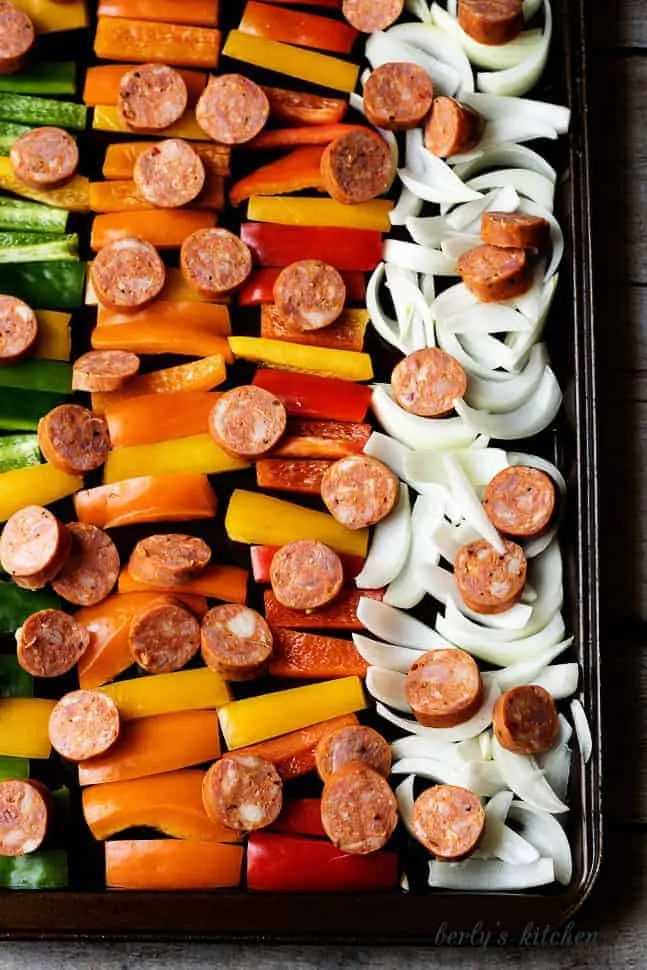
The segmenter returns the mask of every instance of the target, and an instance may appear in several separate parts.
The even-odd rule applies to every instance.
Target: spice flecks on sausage
[[[0,565],[11,577],[26,580],[27,588],[35,589],[43,587],[54,578],[63,567],[70,551],[70,537],[64,525],[46,508],[32,505],[24,507],[8,519],[0,537]]]
[[[153,587],[178,586],[190,581],[209,563],[211,556],[211,549],[203,539],[188,535],[173,533],[149,536],[139,541],[134,548],[129,561],[128,570],[133,579],[140,583],[149,584]]]
[[[389,62],[381,65],[371,72],[364,86],[363,96],[366,115],[369,121],[377,127],[388,130],[399,131],[414,128],[422,122],[431,108],[433,97],[433,83],[427,72],[414,63],[399,62],[393,63]]]
[[[493,714],[493,727],[495,736],[503,748],[522,755],[534,755],[547,752],[556,743],[559,727],[558,715],[555,703],[549,692],[539,685],[523,685],[509,689],[503,693],[496,702]]]
[[[32,129],[19,137],[11,146],[10,151],[11,164],[16,176],[29,186],[38,189],[48,189],[62,186],[75,175],[79,162],[79,151],[75,140],[62,128],[45,126]]]
[[[321,161],[321,171],[326,189],[333,199],[343,204],[354,204],[369,201],[386,192],[391,182],[393,165],[390,149],[384,139],[376,132],[367,129],[352,131],[341,136],[329,144],[323,153]]]
[[[319,741],[315,753],[316,763],[318,774],[324,782],[351,762],[365,764],[387,779],[391,769],[392,760],[390,747],[386,740],[373,728],[363,725],[351,725],[329,732]]]
[[[341,314],[344,308],[346,293],[345,283],[339,271],[332,266],[319,260],[300,260],[284,268],[276,280],[273,291],[276,307],[283,320],[292,328],[298,331],[316,331],[331,325]]]
[[[228,230],[220,228],[211,228],[196,231],[186,238],[181,246],[180,259],[181,270],[186,282],[204,296],[215,299],[233,292],[247,279],[252,269],[252,257],[248,246],[240,239]]]
[[[399,493],[399,479],[388,467],[378,460],[365,455],[353,455],[341,459],[329,467],[322,479],[321,495],[324,503],[335,519],[347,528],[355,530],[376,524],[388,515],[395,506]]]
[[[207,665],[229,681],[244,681],[257,678],[265,672],[273,648],[273,636],[270,628],[264,618],[256,611],[248,607],[236,604],[224,604],[213,608],[203,617],[201,633],[202,656]]]
[[[73,363],[72,390],[92,393],[99,392],[110,392],[120,389],[132,377],[138,373],[140,366],[140,358],[132,352],[120,350],[93,350],[82,355]]]
[[[450,785],[435,785],[422,793],[414,802],[412,826],[417,839],[441,861],[454,862],[464,859],[473,852],[483,834],[485,826],[485,814],[480,799],[468,789]]]
[[[541,470],[526,466],[512,466],[501,470],[489,483],[484,494],[483,505],[488,518],[502,533],[510,536],[526,538],[540,534],[548,525],[553,515],[555,504],[555,487],[549,476]]]
[[[97,253],[92,264],[91,273],[92,281],[99,303],[112,309],[133,310],[146,306],[155,300],[162,290],[166,276],[165,266],[155,248],[146,240],[135,237],[126,237],[108,244]]]
[[[501,555],[486,540],[480,540],[462,547],[455,558],[454,566],[455,578],[460,595],[467,606],[476,612],[488,614],[503,612],[515,604],[521,596],[526,581],[527,563],[523,549],[517,544],[509,540],[504,540],[505,552]]]
[[[484,120],[474,109],[450,97],[442,96],[435,98],[425,125],[424,138],[425,147],[437,156],[444,158],[469,152],[477,146],[483,134]]]
[[[300,540],[284,546],[275,553],[270,568],[270,581],[277,600],[285,607],[304,611],[323,606],[331,602],[341,590],[344,579],[343,567],[339,556],[322,542],[311,540]]]
[[[262,130],[268,120],[270,108],[267,96],[263,90],[250,79],[238,74],[225,74],[211,77],[197,104],[196,117],[198,123],[211,138],[220,143],[232,145],[241,144],[250,140]]]
[[[458,0],[458,21],[463,30],[477,42],[488,45],[501,45],[515,39],[520,33],[523,27],[523,15],[522,0]]]
[[[101,467],[106,461],[110,448],[110,441],[107,423],[104,418],[79,405],[71,404],[63,404],[53,409],[38,422],[38,441],[40,449],[48,462],[66,473],[73,475],[82,475]]]
[[[26,779],[0,781],[0,857],[15,857],[34,852],[41,846],[45,839],[49,823],[50,805],[46,790],[37,782]]]
[[[426,726],[437,728],[452,727],[467,721],[477,712],[481,704],[483,691],[480,671],[474,659],[466,651],[456,648],[432,650],[423,654],[409,669],[406,681],[406,696],[417,721]]]
[[[525,250],[516,248],[507,249],[484,244],[468,251],[459,258],[457,264],[458,272],[467,288],[482,302],[497,302],[504,301],[523,295],[532,286],[532,265]]]
[[[222,394],[212,409],[209,419],[209,431],[214,439],[224,450],[233,455],[252,459],[264,455],[274,447],[285,432],[287,421],[286,410],[281,401],[272,393],[254,385],[242,385]]]
[[[196,655],[200,647],[200,626],[195,617],[181,604],[169,598],[161,598],[135,616],[130,624],[129,637],[130,651],[134,661],[143,669],[152,674],[168,673],[180,670]]]
[[[449,354],[437,348],[425,348],[413,352],[401,360],[394,369],[391,380],[394,398],[403,409],[410,413],[425,417],[439,417],[449,414],[453,409],[453,400],[464,397],[467,387],[467,375],[457,360]]]
[[[203,804],[208,817],[237,832],[254,831],[269,826],[279,817],[283,804],[283,786],[281,778],[273,764],[261,757],[253,755],[230,755],[214,763],[206,774],[203,783]]]
[[[34,46],[36,35],[34,25],[28,15],[8,0],[0,0],[0,74],[12,74],[23,68]]]
[[[0,295],[0,366],[18,362],[30,352],[34,346],[38,335],[38,323],[34,311],[23,301],[15,297],[7,295]]]
[[[189,143],[181,139],[166,139],[152,146],[137,157],[134,168],[133,179],[140,195],[150,204],[163,208],[175,208],[189,204],[199,195],[205,184],[205,170],[202,160]]]
[[[481,220],[481,238],[484,243],[502,248],[516,248],[542,250],[548,245],[550,238],[550,227],[548,221],[542,217],[518,213],[491,211],[483,213]]]
[[[121,116],[127,125],[135,131],[158,131],[169,127],[181,118],[187,106],[188,96],[186,84],[181,74],[172,67],[162,64],[142,64],[123,74],[119,87],[118,106]]]
[[[395,830],[398,818],[396,798],[384,777],[366,765],[356,762],[351,762],[328,778],[324,786],[321,804],[321,814],[324,830],[335,846],[342,851],[352,854],[367,854],[383,848]]]
[[[369,33],[384,30],[395,22],[401,14],[404,6],[404,0],[343,0],[342,11],[345,18],[353,27],[364,33]]]
[[[53,609],[45,609],[32,614],[16,632],[17,652],[18,661],[24,670],[36,677],[50,678],[60,676],[70,671],[82,657],[89,644],[90,633],[72,617],[59,610]]]
[[[117,740],[120,729],[120,718],[118,709],[113,699],[100,691],[78,690],[69,693],[59,700],[52,712],[49,723],[49,735],[52,746],[62,757],[74,762],[80,762],[105,753]]]

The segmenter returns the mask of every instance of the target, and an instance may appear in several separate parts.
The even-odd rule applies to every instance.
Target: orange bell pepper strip
[[[178,322],[164,319],[157,321],[152,320],[144,326],[133,319],[132,323],[127,323],[111,326],[97,326],[91,333],[91,343],[93,348],[103,350],[129,350],[138,354],[172,354],[186,356],[221,355],[228,363],[233,359],[227,338],[217,335],[207,326],[198,324],[187,327],[179,326]]]
[[[274,304],[263,304],[261,311],[261,337],[274,340],[285,340],[293,343],[351,351],[363,351],[364,339],[369,320],[369,312],[363,309],[346,309],[336,321],[323,329],[311,332],[302,332],[288,326],[277,310]]]
[[[73,499],[77,518],[81,522],[93,524],[105,529],[119,526],[155,522],[178,522],[215,517],[217,506],[216,496],[206,476],[201,474],[175,474],[171,475],[144,476],[77,492]]]
[[[121,719],[127,721],[162,714],[192,710],[214,710],[232,700],[228,684],[218,673],[207,667],[198,667],[170,673],[136,677],[130,680],[121,680],[113,684],[100,688],[101,692],[112,698],[117,706]]]
[[[217,712],[212,711],[188,711],[153,716],[123,723],[117,743],[105,754],[88,760],[79,765],[79,783],[83,788],[89,785],[128,780],[162,773],[211,761],[220,756],[220,743]]]
[[[260,459],[255,463],[257,486],[262,489],[320,496],[323,476],[332,462],[325,460]]]
[[[358,66],[342,59],[277,41],[252,36],[239,30],[230,30],[223,48],[223,55],[255,66],[287,75],[300,80],[350,93],[355,90],[359,74]]]
[[[239,28],[243,33],[276,41],[282,41],[319,50],[345,54],[349,54],[358,36],[358,31],[343,21],[303,12],[285,9],[279,6],[273,6],[253,0],[247,0]]]
[[[242,846],[211,842],[164,839],[160,840],[140,840],[110,841],[105,843],[106,887],[113,889],[159,891],[194,891],[240,886],[244,855]]]
[[[146,240],[158,249],[163,250],[179,248],[187,236],[200,229],[212,228],[217,222],[215,214],[207,211],[175,209],[173,210],[160,210],[114,213],[96,215],[92,223],[91,248],[96,251],[119,239],[137,236]]]
[[[318,125],[289,128],[281,128],[265,130],[250,141],[241,146],[252,150],[266,150],[308,145],[326,145],[343,135],[353,131],[366,130],[366,126],[338,123],[327,125]]]
[[[271,590],[265,590],[264,595],[265,619],[272,628],[327,629],[353,631],[362,631],[364,628],[356,613],[359,601],[362,597],[378,600],[383,598],[383,590],[360,590],[348,588],[342,590],[333,602],[323,607],[304,612],[291,609],[282,605]]]
[[[88,106],[111,105],[118,105],[120,83],[124,74],[133,69],[134,65],[126,64],[109,64],[89,67],[86,72],[83,94],[83,101]],[[188,104],[193,107],[206,87],[207,79],[207,73],[180,69],[179,72],[182,76],[187,88]],[[179,13],[185,4],[174,4]]]
[[[125,18],[99,17],[95,36],[94,49],[98,58],[121,62],[125,60],[140,63],[154,62],[183,67],[215,68],[218,63],[221,36],[219,31],[214,29]]]
[[[223,356],[216,354],[192,362],[142,374],[130,379],[120,390],[109,392],[95,392],[92,396],[92,409],[98,413],[117,404],[140,396],[184,391],[208,391],[222,383],[226,378],[226,368]]]
[[[174,23],[201,26],[218,26],[219,0],[183,0],[179,3],[175,0],[100,0],[97,10],[98,17],[122,17],[156,21],[168,21]]]
[[[196,576],[178,586],[172,587],[175,591],[188,595],[195,595],[232,603],[245,604],[247,599],[248,571],[240,567],[229,565],[219,565],[211,564],[206,567]],[[155,586],[135,580],[126,568],[121,571],[118,587],[120,593],[143,591],[168,592],[169,587]]]
[[[293,419],[288,421],[286,433],[272,452],[272,456],[305,459],[322,459],[337,460],[355,454],[360,454],[368,442],[373,429],[370,424],[341,421],[316,421]]]
[[[269,672],[274,677],[298,679],[326,679],[349,676],[357,676],[365,678],[368,667],[351,640],[283,629],[273,630],[274,636],[273,652],[269,664]]]
[[[154,145],[154,141],[141,141],[137,142],[119,142],[111,144],[107,147],[102,170],[104,177],[108,179],[132,179],[135,162],[140,155]],[[229,146],[212,143],[197,143],[192,146],[202,161],[208,176],[226,176],[230,174],[230,168],[231,150]],[[172,214],[175,210],[163,210],[166,215]]]
[[[198,841],[238,843],[243,838],[240,834],[209,818],[203,808],[201,792],[204,774],[201,770],[187,769],[129,781],[108,783],[83,789],[82,804],[85,820],[94,838],[100,842],[130,828],[144,826],[152,828],[174,838]]]
[[[345,115],[348,105],[344,99],[325,97],[300,91],[264,86],[263,89],[270,104],[270,113],[273,119],[291,125],[327,125],[339,123]]]
[[[321,158],[324,150],[320,145],[298,148],[286,155],[260,168],[236,182],[229,191],[229,199],[232,205],[237,205],[254,195],[272,195],[292,192],[310,188],[325,191],[324,181],[321,172]]]
[[[327,734],[345,727],[357,725],[359,720],[355,714],[348,714],[329,719],[302,729],[262,742],[237,749],[236,756],[258,756],[273,763],[283,781],[288,781],[314,771],[316,767],[315,758],[315,750],[320,740]]]
[[[108,425],[112,447],[117,448],[125,446],[150,443],[208,432],[208,421],[209,415],[219,396],[216,392],[196,391],[178,391],[169,393],[145,395],[110,405],[104,412]]]
[[[112,180],[101,182],[94,182],[89,184],[89,206],[92,211],[98,213],[106,213],[155,210],[154,206],[143,199],[138,193],[135,183],[129,180]],[[197,198],[192,201],[191,206],[198,209],[222,210],[225,204],[224,191],[224,178],[220,176],[208,177],[205,187]]]
[[[221,304],[193,301],[171,301],[159,299],[150,306],[134,312],[122,312],[99,306],[97,322],[99,328],[124,327],[134,324],[142,331],[156,323],[159,325],[167,323],[179,330],[190,332],[194,331],[218,337],[225,337],[231,334],[231,327],[229,311],[227,307]],[[230,357],[225,354],[225,360],[230,361]],[[180,320],[183,326],[178,326]],[[196,352],[195,356],[202,356]]]

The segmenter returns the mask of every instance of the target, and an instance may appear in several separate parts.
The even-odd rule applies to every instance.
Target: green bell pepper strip
[[[82,130],[86,127],[87,109],[84,105],[14,93],[0,93],[0,120],[39,126],[53,126],[76,130]]]
[[[17,630],[31,614],[44,609],[60,609],[61,601],[54,593],[49,590],[28,591],[17,586],[12,582],[0,581],[0,634],[14,634]]]
[[[0,232],[0,263],[19,264],[33,262],[78,260],[78,237],[77,233],[60,236],[55,236],[45,233],[11,232]]]
[[[42,459],[38,444],[37,436],[33,434],[12,435],[0,436],[0,474],[17,469],[42,463]],[[0,369],[0,377],[2,374],[4,369]]]
[[[72,393],[72,366],[66,362],[36,359],[30,359],[10,367],[0,367],[0,388],[15,388],[30,391],[35,391],[66,395]],[[4,404],[0,403],[0,414]],[[2,446],[2,441],[0,437],[0,450]]]
[[[0,698],[16,697],[21,698],[33,698],[34,684],[34,678],[21,668],[15,656],[2,654],[0,658]]]
[[[69,215],[67,210],[48,206],[41,203],[33,202],[0,195],[0,230],[16,230],[37,231],[43,233],[61,233],[65,232]]]
[[[28,126],[22,125],[9,122],[0,122],[0,155],[9,155],[12,144],[21,136],[32,129]],[[11,77],[4,75],[0,75],[0,83],[4,77]]]
[[[30,774],[30,764],[29,760],[25,758],[9,757],[2,756],[0,759],[0,781],[8,780],[29,778]]]
[[[76,91],[76,65],[74,61],[49,62],[42,61],[34,64],[27,70],[14,74],[0,76],[0,92],[34,95],[73,95]]]
[[[0,857],[0,888],[30,890],[49,890],[66,888],[69,882],[67,852],[63,850],[42,850],[27,855],[12,857]]]
[[[37,392],[12,388],[11,393],[0,394],[0,430],[13,431],[35,431],[41,418],[51,410],[64,401],[64,396],[41,391]]]
[[[85,264],[81,262],[52,261],[48,262],[0,266],[0,293],[15,296],[23,300],[35,309],[72,309],[80,307],[83,302],[85,271]]]

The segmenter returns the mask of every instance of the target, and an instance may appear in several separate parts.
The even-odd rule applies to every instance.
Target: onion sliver
[[[481,362],[464,348],[456,335],[448,331],[443,323],[437,319],[436,326],[436,333],[439,347],[455,358],[469,375],[475,375],[488,380],[511,380],[511,375],[505,372],[497,371]]]
[[[512,352],[512,365],[516,366],[521,363],[532,347],[541,337],[545,324],[556,290],[558,279],[557,273],[543,285],[540,298],[539,305],[531,331],[524,333],[511,333],[506,336],[505,341]]]
[[[413,218],[417,217],[422,209],[423,201],[408,189],[408,188],[402,184],[397,204],[389,213],[389,219],[392,226],[405,225],[409,218]]]
[[[526,146],[515,144],[500,144],[482,152],[473,161],[457,164],[454,169],[455,173],[463,180],[470,179],[488,170],[498,167],[525,169],[541,175],[554,184],[558,175],[555,170],[540,154]],[[511,186],[507,186],[507,191],[514,191]],[[502,192],[506,190],[502,188],[498,190]]]
[[[509,465],[507,454],[502,448],[468,449],[452,451],[451,457],[460,464],[461,469],[473,486],[478,487],[487,485],[493,477]],[[420,483],[433,483],[449,488],[450,482],[442,453],[418,451],[409,451],[405,458],[402,478]]]
[[[513,411],[503,414],[489,414],[473,409],[461,399],[454,400],[454,407],[458,414],[475,432],[485,434],[500,440],[511,440],[532,437],[550,425],[559,411],[562,401],[562,394],[557,380],[551,368],[547,366],[535,391],[525,403]]]
[[[405,713],[411,713],[411,709],[406,697],[405,688],[406,676],[402,673],[385,668],[370,666],[367,672],[366,681],[366,688],[368,692],[375,700]]]
[[[431,24],[422,26],[415,24],[402,23],[392,26],[387,32],[388,36],[404,41],[427,52],[432,56],[450,67],[460,76],[459,95],[474,92],[474,77],[469,60],[461,46],[457,43],[444,32]],[[431,13],[428,18],[431,22]]]
[[[398,502],[392,512],[375,526],[369,552],[362,569],[355,579],[356,586],[361,589],[379,589],[386,586],[398,576],[406,561],[411,540],[411,516],[408,486],[400,483],[400,494]]]
[[[412,664],[420,657],[420,650],[409,648],[374,640],[357,633],[352,635],[354,646],[365,661],[373,667],[381,667],[402,673],[407,673]]]
[[[427,727],[410,718],[404,718],[396,714],[382,704],[377,702],[376,708],[377,714],[386,720],[405,731],[433,740],[450,742],[467,740],[480,734],[492,723],[492,714],[496,701],[501,694],[496,681],[490,678],[484,678],[485,691],[483,701],[479,710],[474,716],[464,723],[454,727],[442,728],[435,728]]]
[[[538,12],[542,8],[543,0],[523,0],[523,16],[525,21],[531,20]]]
[[[373,391],[371,406],[376,418],[387,433],[400,442],[415,450],[441,450],[449,448],[465,448],[476,438],[476,433],[460,418],[426,418],[406,412],[394,401],[383,385],[377,385]]]
[[[457,276],[456,262],[437,250],[429,249],[406,241],[391,239],[386,239],[383,246],[383,257],[386,263],[393,263],[403,269],[409,270],[414,272],[442,276]]]
[[[457,863],[448,863],[435,860],[429,863],[428,885],[432,888],[454,889],[465,891],[487,891],[498,892],[528,889],[552,883],[555,879],[554,867],[552,858],[541,858],[535,862],[525,865],[513,865],[497,860],[470,859]]]
[[[518,97],[499,96],[487,93],[472,93],[464,96],[463,101],[473,108],[488,121],[498,121],[509,118],[532,118],[536,123],[546,125],[554,129],[557,134],[562,135],[566,134],[569,128],[571,113],[569,108],[561,105]]]
[[[552,664],[546,667],[532,679],[531,683],[542,687],[550,693],[556,701],[571,697],[577,689],[579,678],[579,667],[576,662],[560,664]]]
[[[446,521],[439,526],[433,537],[434,544],[439,550],[442,557],[452,566],[460,549],[464,546],[480,539],[480,535],[469,525],[464,522],[454,525]]]
[[[444,239],[441,243],[441,251],[450,259],[457,260],[463,255],[480,244],[479,238],[471,234],[457,233],[450,238]]]
[[[425,0],[405,0],[405,8],[411,15],[424,23],[432,23],[429,7]]]
[[[431,345],[435,346],[434,325],[431,310],[418,286],[417,273],[408,269],[404,269],[388,261],[385,265],[387,285],[390,291],[400,332],[400,340],[409,353],[427,346],[427,339],[431,338]]]
[[[385,275],[385,265],[382,261],[376,268],[368,281],[366,292],[366,306],[372,323],[381,338],[406,355],[408,352],[405,344],[400,337],[398,321],[394,320],[384,312],[379,301],[378,292]]]
[[[560,614],[556,614],[542,630],[528,637],[523,638],[515,637],[519,631],[489,630],[467,620],[466,625],[462,627],[454,617],[449,618],[451,604],[447,604],[446,617],[437,616],[436,629],[439,635],[444,641],[453,643],[480,659],[489,663],[503,667],[515,665],[523,660],[529,660],[543,652],[547,647],[561,642],[565,632],[564,621]],[[454,613],[462,620],[466,619],[453,607]]]
[[[551,125],[541,122],[532,116],[522,117],[512,115],[506,118],[499,118],[486,122],[483,135],[478,146],[482,150],[505,143],[521,143],[541,139],[556,140],[558,136],[556,130]],[[453,159],[450,157],[450,165]]]
[[[387,63],[414,63],[429,75],[438,94],[452,96],[456,94],[461,82],[460,75],[453,69],[440,61],[426,51],[395,37],[389,32],[377,31],[369,35],[365,45],[365,56],[373,68],[377,68]]]
[[[394,471],[402,481],[407,479],[405,470],[407,459],[411,452],[407,446],[387,435],[374,431],[363,449],[364,453],[381,461]]]
[[[418,776],[442,783],[466,788],[481,796],[492,796],[501,790],[504,784],[496,765],[491,762],[465,762],[457,761],[453,763],[439,759],[429,758],[406,758],[394,763],[391,770],[392,774],[406,774],[413,773]]]
[[[374,635],[388,642],[425,652],[433,648],[444,647],[448,645],[433,629],[406,613],[377,600],[361,597],[357,609],[357,615],[364,628]]]
[[[525,31],[517,38],[505,44],[497,45],[487,45],[479,43],[469,36],[460,26],[457,20],[453,17],[438,4],[434,2],[431,6],[431,15],[436,26],[445,32],[459,43],[472,63],[477,65],[495,70],[512,67],[525,60],[537,47],[542,42],[542,31],[537,29]]]
[[[485,830],[475,855],[482,859],[497,858],[512,865],[522,865],[532,863],[539,859],[540,854],[534,846],[504,823],[513,798],[512,792],[502,791],[493,796],[485,806]]]
[[[469,378],[465,401],[473,408],[494,413],[503,413],[515,410],[522,406],[535,392],[544,374],[548,358],[546,347],[544,343],[533,346],[525,369],[507,382],[491,381],[474,375]]]
[[[517,332],[528,332],[531,328],[531,322],[521,313],[509,306],[503,304],[485,303],[480,303],[464,309],[459,313],[444,319],[443,323],[448,331],[460,334],[467,333],[471,334]],[[471,249],[480,242],[473,239]]]
[[[440,217],[445,219],[449,227],[456,230],[473,232],[477,234],[480,232],[480,218],[484,210],[514,212],[519,204],[520,198],[513,186],[505,186],[493,189],[477,200],[455,206],[448,214]],[[480,152],[477,157],[489,154],[488,152]],[[462,180],[462,175],[457,172]],[[515,148],[520,146],[511,146]]]
[[[529,169],[517,168],[506,168],[484,173],[470,179],[465,184],[469,190],[480,191],[511,184],[520,195],[528,198],[550,211],[554,209],[554,184],[543,175]]]
[[[564,237],[560,224],[551,212],[528,199],[520,200],[519,211],[524,214],[538,216],[544,219],[549,223],[551,244],[552,251],[551,258],[544,275],[544,281],[548,281],[556,272],[561,262],[564,252]]]
[[[572,752],[567,743],[557,745],[547,753],[538,757],[537,761],[551,787],[559,798],[565,799],[567,795],[572,759]]]
[[[553,814],[557,814],[568,811],[568,807],[559,799],[546,780],[535,759],[531,756],[516,754],[503,748],[494,737],[493,742],[493,752],[494,758],[508,787],[520,798],[532,807]]]
[[[450,454],[444,454],[443,462],[449,486],[450,493],[462,512],[467,522],[484,539],[494,547],[499,554],[503,555],[505,551],[504,543],[498,531],[487,516],[482,505],[477,496],[470,480],[463,470],[457,459]]]
[[[459,340],[467,352],[483,366],[493,369],[502,367],[512,371],[514,367],[514,355],[504,341],[483,333],[465,333],[460,336]],[[443,324],[445,331],[447,330],[447,325]]]
[[[579,700],[575,699],[571,703],[570,708],[577,739],[583,762],[587,763],[591,757],[593,750],[593,744],[591,730],[584,710]]]
[[[548,857],[553,858],[556,880],[563,885],[567,885],[571,882],[573,868],[572,855],[569,841],[560,823],[553,815],[538,810],[522,802],[514,801],[510,808],[509,815],[512,820],[521,826],[521,831],[524,839],[534,846],[542,857]]]
[[[413,815],[415,775],[411,774],[395,789],[395,793],[400,817],[406,829],[412,838],[416,838],[413,826]]]
[[[463,283],[458,283],[445,290],[437,297],[432,305],[432,311],[436,321],[444,325],[447,319],[450,319],[472,307],[478,305],[478,300],[467,288]]]
[[[407,559],[403,569],[387,588],[383,600],[386,604],[403,609],[412,609],[424,598],[425,591],[419,577],[419,566],[423,559],[438,561],[439,556],[430,538],[443,518],[443,513],[446,505],[444,491],[437,487],[432,491],[420,495],[416,498],[411,516],[411,542]]]
[[[458,752],[459,745],[449,742],[439,741],[414,735],[408,735],[391,743],[391,751],[393,760],[408,759],[430,759],[443,761],[449,764],[456,764],[462,761]]]
[[[532,52],[522,61],[510,68],[487,73],[478,73],[477,78],[477,88],[481,91],[492,94],[518,97],[524,95],[534,87],[539,80],[546,66],[552,37],[552,11],[549,0],[544,0],[545,21],[544,25],[543,36]]]
[[[535,678],[562,653],[573,644],[573,636],[547,648],[529,659],[517,662],[493,673],[502,691],[518,686],[537,682]]]
[[[424,147],[422,129],[416,128],[407,132],[406,139],[406,160],[408,172],[430,189],[434,190],[435,198],[427,198],[427,195],[420,195],[428,201],[451,203],[467,202],[479,198],[479,193],[472,189],[468,189],[447,163]]]
[[[476,236],[455,230],[448,224],[447,217],[436,216],[434,217],[411,217],[406,219],[406,226],[414,242],[420,245],[430,247],[438,247],[445,241],[456,239],[462,240],[469,238],[472,247],[478,245],[478,240]]]

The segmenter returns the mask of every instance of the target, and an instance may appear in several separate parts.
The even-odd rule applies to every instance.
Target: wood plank
[[[606,0],[606,2],[600,2],[587,5],[587,13],[591,18],[591,35],[594,47],[610,48],[617,47],[647,47],[647,20],[645,16],[644,0]]]

